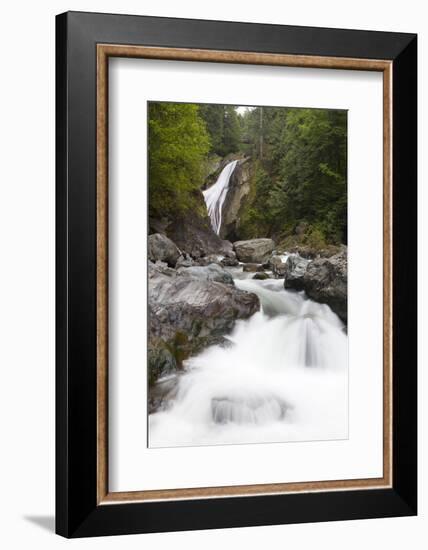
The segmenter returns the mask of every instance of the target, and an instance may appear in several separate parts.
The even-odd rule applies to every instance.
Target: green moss
[[[269,278],[269,276],[265,273],[259,272],[261,273],[256,273],[253,277],[254,280],[265,280]]]
[[[321,249],[327,246],[326,238],[324,233],[322,229],[318,226],[310,226],[305,234],[304,233],[303,243],[315,249]]]

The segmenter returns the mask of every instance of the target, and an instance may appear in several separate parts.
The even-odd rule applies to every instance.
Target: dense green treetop
[[[198,105],[192,104],[160,103],[149,103],[148,111],[149,129],[149,206],[151,216],[164,217],[193,207],[192,193],[201,187],[203,171],[203,162],[210,149],[210,139],[204,121],[200,118]]]
[[[254,166],[251,189],[241,213],[239,238],[246,238],[271,236],[280,241],[295,233],[297,226],[304,227],[308,242],[319,246],[347,241],[347,112],[338,110],[272,107],[258,107],[249,109],[241,116],[233,106],[208,104],[203,105],[166,103],[149,103],[149,163],[150,215],[159,217],[192,208],[192,197],[203,186],[203,169],[207,158],[214,153],[223,157],[231,153],[242,153],[252,156]]]
[[[346,242],[347,236],[347,111],[319,109],[262,107],[248,112],[246,124],[246,140],[250,155],[258,159],[258,166],[254,178],[253,192],[244,214],[243,225],[244,237],[253,237],[260,231],[281,238],[293,233],[297,225],[305,223],[308,237],[317,245]]]
[[[207,130],[210,136],[211,144],[211,152],[223,157],[231,153],[235,153],[239,151],[241,138],[241,130],[239,118],[235,107],[227,105],[207,104],[202,104],[200,107],[200,113],[206,125]]]

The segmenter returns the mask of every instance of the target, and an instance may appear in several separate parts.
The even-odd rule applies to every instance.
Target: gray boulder
[[[263,266],[262,264],[252,263],[247,263],[243,265],[243,271],[246,272],[263,272],[264,270]]]
[[[269,278],[269,275],[266,273],[262,272],[258,272],[251,278],[254,280],[265,280]]]
[[[273,240],[268,238],[262,238],[258,239],[255,239],[243,241],[236,241],[233,246],[239,261],[247,263],[262,263],[269,257],[275,246]]]
[[[282,278],[285,276],[286,268],[286,260],[284,260],[284,256],[276,255],[272,256],[272,257],[269,262],[269,266],[272,270],[273,273],[276,278]]]
[[[318,302],[327,304],[344,322],[347,322],[347,250],[344,246],[342,251],[332,257],[316,259],[308,265],[304,277],[304,288],[308,297]]]
[[[198,265],[202,266],[206,266],[211,264],[215,264],[222,265],[222,261],[224,257],[223,255],[215,254],[210,254],[208,255],[200,258],[196,261]]]
[[[148,405],[148,411],[150,415],[161,410],[167,410],[172,404],[173,400],[177,397],[179,377],[178,373],[175,373],[158,380],[154,384],[149,386]]]
[[[181,253],[177,246],[169,238],[164,235],[159,233],[156,233],[148,236],[148,259],[154,262],[159,261],[166,262],[171,267],[175,267],[177,261],[181,255]]]
[[[219,254],[227,257],[234,256],[232,243],[222,239],[213,231],[210,220],[206,211],[206,206],[202,194],[199,190],[194,198],[196,203],[195,208],[190,210],[171,221],[166,230],[166,235],[174,241],[181,251],[188,253],[193,259],[198,260],[210,254]],[[203,215],[199,212],[205,212]]]
[[[180,276],[189,277],[201,280],[208,281],[214,281],[226,284],[234,285],[233,277],[224,269],[217,264],[211,264],[206,266],[202,266],[182,267],[177,270],[177,274]]]
[[[236,259],[236,255],[233,257],[225,257],[221,260],[221,264],[224,266],[233,267],[240,265],[239,264],[238,260]]]
[[[148,275],[149,279],[160,274],[171,277],[176,275],[176,270],[167,266],[169,265],[165,262],[158,261],[154,262],[148,261]]]
[[[180,267],[190,267],[194,265],[194,262],[190,255],[189,256],[186,252],[185,254],[181,255],[177,261],[175,267],[177,269]]]
[[[289,247],[289,252],[293,253],[298,254],[302,257],[308,259],[315,259],[321,257],[330,257],[340,252],[341,247],[336,245],[328,245],[323,248],[316,247],[312,247],[308,245],[299,244]]]
[[[204,347],[224,341],[224,336],[231,331],[237,319],[246,319],[259,310],[260,306],[258,297],[254,294],[240,290],[233,285],[186,275],[169,276],[161,272],[156,265],[152,264],[149,270],[149,331],[148,338],[149,378],[151,385],[161,376],[181,369],[184,359],[201,351]],[[196,269],[192,267],[186,270]]]
[[[304,280],[304,276],[310,261],[297,255],[290,255],[287,259],[284,269],[284,289],[292,289],[300,291],[305,289]]]

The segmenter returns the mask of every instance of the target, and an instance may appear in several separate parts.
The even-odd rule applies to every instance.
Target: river
[[[213,229],[217,235],[219,235],[222,222],[222,213],[224,202],[228,192],[230,179],[234,171],[238,161],[235,160],[228,163],[222,170],[215,184],[213,185],[203,192],[204,199],[207,207],[207,211],[210,218]]]
[[[219,444],[344,439],[348,434],[348,350],[346,329],[338,316],[327,306],[307,299],[304,293],[285,290],[283,279],[253,280],[254,273],[246,272],[242,266],[227,268],[232,275],[236,286],[242,290],[254,293],[259,297],[261,309],[248,320],[237,320],[233,332],[225,338],[226,345],[209,347],[199,355],[185,361],[185,372],[160,382],[170,388],[170,401],[168,407],[149,416],[149,447],[160,447]],[[216,233],[220,234],[223,207],[229,187],[229,182],[237,163],[236,159],[224,167],[215,183],[203,193],[212,226]]]
[[[247,320],[237,322],[232,333],[225,338],[228,345],[209,347],[199,355],[186,361],[186,372],[177,377],[173,398],[168,409],[149,416],[149,446],[156,447],[241,443],[250,443],[340,439],[346,438],[348,431],[348,392],[347,335],[343,324],[327,305],[322,305],[305,298],[304,294],[285,290],[281,279],[253,280],[253,273],[245,273],[241,268],[229,268],[237,287],[258,294],[262,309]]]

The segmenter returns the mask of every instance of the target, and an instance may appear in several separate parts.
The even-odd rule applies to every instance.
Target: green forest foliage
[[[342,243],[347,241],[347,112],[336,110],[278,108],[264,107],[247,112],[244,131],[246,144],[252,157],[258,159],[258,167],[254,175],[253,192],[246,206],[242,222],[243,237],[252,237],[260,231],[279,238],[292,234],[298,225],[304,225],[308,244],[319,246],[330,243]]]
[[[278,241],[294,235],[297,227],[304,227],[304,239],[307,244],[320,247],[326,244],[347,242],[347,111],[317,109],[261,107],[250,109],[240,116],[234,106],[203,104],[149,103],[149,151],[150,215],[159,216],[177,213],[193,206],[195,192],[203,186],[203,171],[207,158],[212,155],[226,156],[231,153],[240,153],[252,156],[254,167],[250,194],[246,199],[240,222],[239,238],[248,238],[272,236]]]
[[[154,217],[160,217],[177,214],[194,207],[194,191],[201,188],[203,173],[203,164],[210,149],[210,139],[204,122],[200,116],[198,105],[192,104],[158,103],[149,103],[148,109],[149,129],[149,201],[150,215]]]
[[[241,134],[240,118],[236,111],[235,107],[227,105],[207,104],[202,104],[200,107],[200,113],[205,123],[211,139],[211,152],[220,156],[224,157],[229,154],[238,152],[240,148]]]

